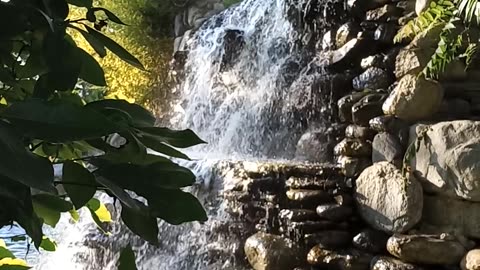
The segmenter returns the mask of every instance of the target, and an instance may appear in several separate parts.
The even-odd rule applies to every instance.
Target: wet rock
[[[416,266],[412,264],[406,263],[394,258],[384,256],[380,256],[374,258],[371,263],[371,270],[423,270],[423,268]]]
[[[285,224],[286,226],[285,231],[289,233],[293,236],[297,235],[298,236],[300,235],[313,234],[319,231],[329,230],[340,229],[341,225],[337,223],[330,221],[324,220],[321,220],[317,221],[313,221],[293,222]]]
[[[369,253],[374,254],[384,253],[389,236],[389,235],[385,234],[384,232],[370,229],[365,229],[358,234],[354,237],[352,243],[355,248],[362,250]]]
[[[358,178],[356,182],[355,198],[358,206],[358,211],[363,220],[376,229],[388,232],[405,232],[417,224],[422,216],[423,200],[423,191],[419,182],[410,175],[404,176],[401,171],[391,164],[387,162],[380,162],[374,164],[363,171]]]
[[[395,234],[387,241],[387,249],[389,253],[406,262],[422,264],[441,265],[449,265],[458,264],[467,251],[463,245],[453,236],[448,234],[432,235],[405,235]]]
[[[236,60],[240,54],[245,44],[244,32],[240,30],[233,29],[229,29],[225,31],[224,38],[224,51],[221,62],[221,71],[229,68],[235,64]]]
[[[427,224],[439,230],[459,232],[463,233],[466,236],[472,238],[480,238],[480,227],[477,225],[480,224],[480,203],[466,201],[440,196],[433,196],[424,194],[424,207],[429,211],[425,211],[422,218],[422,223]]]
[[[399,119],[394,116],[388,115],[382,115],[384,116],[379,116],[372,119],[369,122],[370,127],[374,130],[378,132],[387,132],[393,134],[398,134],[400,131],[407,130],[407,134],[408,132],[409,127],[408,123],[403,120]]]
[[[371,144],[365,141],[363,141],[359,139],[352,139],[346,138],[336,145],[334,149],[334,154],[338,156],[344,155],[345,156],[360,157],[364,156],[368,156],[370,155],[372,150],[371,145]]]
[[[359,26],[353,23],[354,22],[349,22],[339,27],[336,33],[335,43],[337,48],[344,46],[347,42],[356,37],[359,31]]]
[[[291,241],[280,236],[264,233],[257,233],[247,239],[245,243],[244,249],[247,259],[254,270],[290,270],[298,265],[301,265],[304,257],[304,252]]]
[[[291,200],[296,202],[308,204],[313,202],[320,203],[325,203],[330,202],[334,199],[333,198],[328,192],[320,190],[306,190],[299,189],[295,190],[289,190],[286,192],[287,196],[287,198]]]
[[[362,253],[355,250],[337,251],[326,249],[320,245],[317,245],[310,250],[307,256],[307,260],[309,264],[320,267],[325,267],[326,269],[337,270],[368,270],[369,262],[372,258],[370,256]]]
[[[401,168],[405,150],[399,141],[398,138],[391,134],[383,132],[376,135],[373,141],[372,146],[372,162],[374,163],[384,161],[394,164],[397,168]]]
[[[355,103],[356,103],[368,94],[367,92],[359,92],[357,93],[353,93],[344,97],[340,99],[339,100],[337,104],[339,109],[339,116],[342,122],[351,122],[353,121],[352,114],[352,108]]]
[[[353,177],[358,175],[367,167],[371,165],[371,159],[369,158],[353,157],[343,156],[339,156],[337,159],[337,163],[340,168],[341,168],[343,175],[347,176],[348,177]]]
[[[394,44],[394,38],[397,33],[397,28],[396,24],[392,23],[383,23],[379,25],[375,31],[374,36],[374,40],[377,41],[387,44]]]
[[[353,138],[367,140],[372,140],[374,137],[376,133],[374,130],[368,127],[365,127],[357,125],[348,125],[345,131],[345,136],[348,138]]]
[[[366,11],[380,7],[390,2],[389,0],[348,0],[347,3],[347,9],[352,13],[360,17],[364,17],[363,16]]]
[[[331,138],[327,134],[325,130],[315,130],[304,133],[301,137],[297,143],[296,147],[295,158],[299,160],[305,160],[309,161],[316,162],[327,160],[332,157],[332,147],[329,142]]]
[[[293,176],[288,178],[285,184],[287,188],[294,189],[304,189],[323,190],[327,190],[334,189],[341,186],[340,181],[335,179],[326,179],[322,177],[311,176],[305,177],[301,177]]]
[[[360,59],[364,57],[366,52],[366,48],[372,46],[372,41],[367,38],[358,37],[350,40],[346,44],[339,48],[333,51],[320,52],[315,59],[315,63],[320,67],[328,68],[334,71],[342,71],[349,68],[353,67],[356,62]]]
[[[411,142],[419,140],[426,142],[419,145],[416,150],[416,154],[412,159],[410,164],[412,169],[423,185],[425,190],[429,192],[472,201],[480,202],[480,165],[479,161],[480,151],[480,121],[459,120],[459,121],[442,122],[430,126],[422,125],[416,125],[411,128]]]
[[[322,39],[320,48],[317,48],[317,50],[332,50],[336,49],[336,44],[335,42],[337,31],[329,30],[324,35]]]
[[[397,18],[402,14],[402,10],[399,8],[394,4],[387,4],[379,8],[367,11],[366,16],[366,20],[369,21],[382,22],[386,22],[393,19],[393,18]]]
[[[443,97],[443,90],[440,84],[432,80],[426,80],[423,76],[411,75],[405,75],[398,84],[385,101],[382,108],[384,113],[388,115],[394,115],[399,118],[409,121],[413,121],[427,118],[435,113],[440,107]]]
[[[383,115],[382,107],[385,99],[386,99],[387,95],[382,93],[376,93],[372,94],[368,94],[352,106],[352,118],[354,123],[358,125],[362,125],[367,126],[369,123],[370,119],[378,116]]]
[[[480,249],[473,249],[475,250],[470,250],[464,257],[461,262],[461,269],[464,270],[480,270]]]
[[[352,196],[348,194],[339,194],[334,197],[335,202],[339,205],[351,206],[352,205],[354,201]]]
[[[391,74],[394,74],[396,59],[401,49],[401,47],[397,47],[394,47],[388,50],[383,56],[382,68],[384,69]]]
[[[391,77],[387,72],[382,69],[375,67],[370,67],[361,74],[353,79],[353,85],[354,89],[359,90],[370,89],[374,90],[379,89],[385,89],[394,81]]]
[[[335,204],[327,204],[325,205],[319,205],[316,209],[317,214],[322,218],[325,219],[338,222],[344,221],[351,217],[353,213],[353,209],[351,207]]]
[[[371,67],[375,67],[380,68],[382,67],[383,57],[384,56],[380,54],[376,54],[376,55],[369,56],[361,60],[360,66],[365,70]]]
[[[279,218],[283,220],[285,220],[293,222],[317,220],[319,219],[318,214],[317,216],[316,211],[312,210],[304,209],[282,209],[279,214]]]
[[[351,237],[350,233],[346,231],[336,230],[326,230],[319,232],[305,235],[304,238],[306,245],[309,246],[319,245],[325,248],[338,248],[345,247],[349,245],[351,241]]]
[[[408,0],[404,0],[396,3],[396,7],[402,10],[404,15],[415,11],[415,5],[416,5],[415,1]]]

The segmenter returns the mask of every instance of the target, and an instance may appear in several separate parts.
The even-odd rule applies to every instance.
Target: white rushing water
[[[68,218],[64,217],[58,226],[60,233],[54,236],[59,245],[55,253],[40,255],[40,261],[34,268],[38,270],[114,269],[118,250],[128,243],[132,243],[136,252],[139,269],[192,270],[240,269],[233,254],[229,253],[240,244],[228,238],[229,219],[225,213],[221,193],[223,186],[214,169],[216,163],[222,159],[259,159],[290,158],[300,134],[312,124],[313,117],[309,117],[309,108],[317,108],[321,114],[327,111],[309,89],[315,76],[302,69],[307,66],[298,46],[299,34],[288,19],[288,11],[301,9],[302,1],[274,0],[246,0],[241,3],[209,19],[194,35],[188,43],[189,53],[185,68],[184,84],[176,90],[175,110],[179,112],[171,121],[172,125],[181,128],[190,128],[209,144],[192,150],[191,155],[201,160],[187,165],[198,175],[198,182],[191,190],[201,200],[208,212],[209,221],[204,224],[194,223],[176,226],[160,223],[160,245],[156,247],[149,246],[130,233],[122,226],[115,226],[112,238],[99,235],[89,217],[83,214],[80,222],[74,225],[69,224]]]

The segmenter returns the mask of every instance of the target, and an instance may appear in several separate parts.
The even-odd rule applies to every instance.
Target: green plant
[[[54,242],[44,236],[42,228],[43,224],[55,227],[62,213],[69,213],[74,220],[78,219],[77,210],[83,207],[87,209],[100,230],[107,232],[108,228],[104,223],[111,221],[110,214],[104,205],[92,196],[98,191],[104,192],[118,200],[122,206],[121,217],[128,228],[152,244],[156,244],[158,235],[157,218],[173,224],[194,221],[205,221],[207,217],[203,207],[195,197],[181,188],[194,184],[195,177],[190,170],[171,161],[167,156],[185,159],[189,157],[176,149],[189,147],[204,142],[190,130],[177,131],[155,126],[155,119],[149,111],[138,105],[121,100],[104,100],[101,93],[91,95],[79,86],[86,84],[106,86],[104,71],[95,58],[78,46],[67,30],[76,31],[85,39],[99,57],[106,57],[107,50],[138,69],[145,70],[141,62],[124,48],[102,32],[109,23],[124,25],[123,21],[110,11],[93,5],[92,0],[12,0],[0,1],[0,137],[0,226],[18,223],[26,232],[37,249],[55,250]],[[0,244],[0,269],[28,269],[24,262],[16,258]],[[128,248],[121,256],[123,269],[135,269]],[[83,17],[69,18],[71,5],[83,8]],[[54,179],[53,165],[62,165],[62,179]],[[146,152],[151,149],[164,155],[153,155]],[[114,137],[123,137],[120,144],[115,142]],[[132,192],[146,200],[131,196]]]
[[[433,53],[430,60],[422,72],[427,78],[438,78],[438,75],[445,71],[447,65],[457,58],[464,58],[468,68],[476,52],[479,41],[477,36],[470,29],[477,28],[480,22],[480,3],[475,0],[439,0],[431,2],[429,7],[416,18],[408,22],[398,33],[395,38],[395,42],[400,42],[413,39],[417,35],[425,34],[433,29],[437,27],[442,27],[438,40],[437,48]]]
[[[227,8],[233,5],[241,2],[243,0],[224,0],[223,3],[225,7],[226,8]]]

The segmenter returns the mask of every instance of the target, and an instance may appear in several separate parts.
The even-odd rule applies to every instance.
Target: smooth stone
[[[358,93],[353,93],[342,98],[338,100],[337,105],[339,109],[339,116],[342,122],[351,122],[353,121],[352,114],[352,109],[353,105],[359,101],[369,93],[363,92],[356,92]]]
[[[417,224],[422,216],[423,202],[423,190],[421,184],[410,174],[404,176],[401,171],[392,164],[385,162],[380,162],[374,164],[363,171],[357,179],[356,184],[355,196],[360,216],[371,226],[376,229],[391,233],[407,231]]]
[[[371,158],[359,157],[338,156],[337,160],[337,164],[341,169],[343,175],[347,177],[353,177],[358,175],[366,168],[371,165]]]
[[[389,253],[403,261],[413,263],[433,265],[451,265],[458,264],[466,253],[467,252],[464,246],[453,236],[448,234],[432,235],[405,235],[395,234],[387,241],[387,249]]]
[[[352,243],[355,248],[362,250],[369,253],[374,254],[384,253],[386,250],[386,244],[390,235],[385,234],[384,232],[370,229],[364,229],[353,238]]]
[[[375,257],[371,262],[371,270],[422,270],[424,269],[420,267],[412,264],[403,262],[397,259],[390,257],[382,256],[378,256],[380,257]]]
[[[317,50],[334,50],[336,47],[335,41],[336,35],[337,32],[333,30],[328,30],[324,35],[322,39],[320,48],[317,48]]]
[[[352,106],[352,119],[355,124],[360,125],[367,126],[370,120],[378,116],[383,115],[382,107],[387,94],[379,93],[375,93],[373,94],[369,94],[364,97]]]
[[[439,196],[433,196],[425,194],[424,199],[424,207],[429,210],[423,213],[422,222],[436,228],[438,230],[459,232],[468,237],[477,239],[480,238],[480,203],[476,202],[471,202],[463,200],[454,199],[449,197]]]
[[[366,48],[371,47],[373,42],[372,40],[367,38],[358,37],[350,40],[346,44],[339,48],[333,51],[327,51],[321,52],[316,56],[315,60],[315,64],[319,67],[343,72],[346,69],[353,67],[353,63],[355,63],[365,56],[365,52]]]
[[[473,249],[475,250],[470,250],[464,257],[461,262],[461,269],[464,270],[480,270],[480,249]]]
[[[294,235],[305,235],[314,234],[320,231],[339,229],[340,224],[331,221],[323,220],[319,220],[317,221],[313,221],[293,222],[289,223],[285,226],[288,232],[289,231],[294,233]]]
[[[365,70],[371,67],[375,67],[380,68],[382,67],[383,57],[381,54],[377,54],[375,55],[369,56],[365,58],[362,59],[360,64],[361,68]]]
[[[247,259],[254,270],[289,270],[301,264],[304,259],[304,252],[290,240],[280,236],[259,232],[249,237],[245,243],[244,249]]]
[[[368,89],[374,90],[387,88],[393,81],[393,78],[384,70],[380,68],[376,67],[371,67],[366,69],[363,73],[353,79],[353,85],[354,89],[361,91],[361,90]]]
[[[377,134],[374,139],[372,143],[372,162],[375,163],[383,161],[386,161],[393,164],[398,168],[402,168],[403,159],[405,151],[403,147],[399,141],[398,138],[391,134],[384,132]]]
[[[339,222],[344,221],[348,219],[352,216],[353,212],[353,209],[347,206],[340,205],[336,204],[327,204],[325,205],[319,205],[316,209],[317,214],[322,218],[333,221]]]
[[[387,4],[383,6],[382,7],[367,11],[366,16],[366,20],[369,21],[382,22],[386,22],[393,19],[393,18],[397,18],[402,14],[402,10],[399,8],[394,4]]]
[[[293,222],[309,221],[314,220],[318,220],[319,218],[316,212],[317,211],[305,209],[282,209],[279,213],[279,218],[283,220],[287,220]]]
[[[309,131],[302,135],[297,143],[296,147],[295,158],[299,160],[304,160],[314,162],[316,162],[324,160],[328,160],[331,155],[332,150],[328,143],[330,139],[325,130],[312,130],[314,131]]]
[[[337,156],[341,156],[362,157],[371,155],[372,148],[371,147],[371,143],[366,142],[359,139],[350,139],[346,138],[336,145],[334,149],[334,154]]]
[[[334,198],[335,202],[339,205],[351,206],[354,202],[354,200],[352,196],[348,194],[337,194],[339,195],[335,195]]]
[[[380,42],[390,45],[394,45],[394,38],[397,33],[397,27],[396,23],[381,23],[377,28],[374,33],[374,40]]]
[[[410,127],[406,121],[399,119],[394,116],[388,115],[379,116],[374,118],[369,121],[369,126],[374,130],[378,132],[387,132],[393,135],[397,138],[401,144],[405,149],[409,144],[409,131]]]
[[[339,27],[336,33],[336,41],[335,43],[337,48],[344,46],[347,42],[356,37],[359,31],[359,29],[358,25],[357,25],[352,22],[348,22]]]
[[[434,114],[439,108],[443,98],[444,92],[442,87],[439,83],[432,80],[426,80],[423,76],[411,75],[405,75],[399,82],[398,84],[385,101],[382,107],[383,111],[386,115],[393,115],[401,119],[408,121],[415,121],[427,118]]]
[[[325,230],[316,233],[306,234],[304,236],[304,240],[307,246],[319,245],[325,248],[339,248],[348,246],[350,244],[352,237],[349,232],[341,230]]]
[[[480,202],[480,121],[460,120],[456,121],[441,122],[433,125],[415,125],[410,129],[411,142],[421,142],[416,149],[416,154],[410,161],[410,166],[424,187],[428,192],[465,200]]]
[[[313,266],[324,267],[320,269],[339,270],[368,270],[371,257],[358,251],[354,250],[347,250],[339,251],[327,249],[320,245],[316,245],[310,250],[307,255],[307,262]]]
[[[336,189],[339,185],[339,180],[327,179],[323,177],[314,177],[316,176],[301,177],[293,176],[288,178],[285,184],[286,187],[292,189],[302,189],[325,190]]]
[[[368,127],[365,127],[357,125],[348,125],[345,131],[345,136],[348,138],[353,138],[367,140],[372,140],[376,134],[375,130],[372,129]]]
[[[324,203],[331,202],[333,199],[332,195],[325,191],[319,190],[291,189],[286,192],[287,197],[289,200],[298,202],[303,203],[310,203],[314,202],[319,203]]]

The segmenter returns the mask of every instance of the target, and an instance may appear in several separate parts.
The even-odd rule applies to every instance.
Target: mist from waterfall
[[[223,181],[216,170],[216,164],[222,159],[290,159],[295,151],[295,145],[299,137],[307,128],[328,126],[330,106],[310,89],[319,74],[311,71],[307,66],[311,58],[302,51],[301,34],[292,22],[304,6],[305,1],[275,0],[246,0],[207,20],[200,29],[195,32],[188,42],[188,59],[185,65],[185,77],[182,84],[175,90],[175,115],[170,121],[176,128],[190,128],[209,144],[194,148],[188,153],[199,161],[184,163],[198,175],[198,182],[191,190],[200,200],[207,210],[209,221],[204,224],[194,223],[174,227],[160,222],[159,247],[152,247],[127,231],[126,226],[114,225],[112,237],[100,235],[86,213],[82,213],[80,222],[74,225],[69,224],[68,217],[63,217],[59,225],[60,233],[54,237],[58,242],[58,250],[50,254],[43,253],[35,269],[40,270],[74,269],[113,270],[120,249],[128,243],[133,244],[139,269],[192,270],[241,269],[234,253],[242,245],[230,236],[231,225],[224,209],[224,202],[222,197]]]

